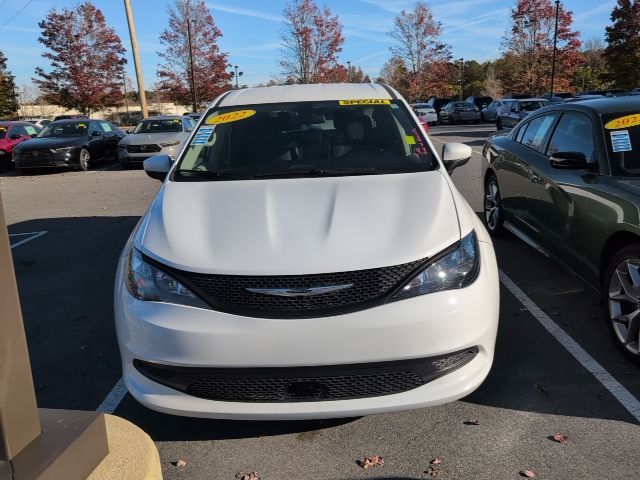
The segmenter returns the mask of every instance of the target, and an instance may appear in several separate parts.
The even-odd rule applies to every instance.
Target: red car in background
[[[35,137],[40,130],[37,126],[27,122],[13,121],[0,122],[0,170],[13,168],[12,152],[14,147],[18,144],[24,141]]]
[[[418,118],[426,134],[427,133],[428,133],[430,128],[429,124],[426,118],[426,116],[422,115],[418,115]]]

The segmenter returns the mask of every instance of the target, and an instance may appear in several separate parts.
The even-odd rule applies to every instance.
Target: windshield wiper
[[[250,178],[256,179],[261,178],[276,178],[299,177],[320,177],[341,176],[362,175],[385,174],[398,173],[398,170],[386,169],[379,169],[371,167],[359,168],[322,168],[300,169],[296,169],[288,171],[272,173],[263,173],[254,175]]]
[[[180,179],[201,181],[202,180],[212,181],[221,180],[229,180],[248,179],[248,177],[240,176],[229,172],[223,171],[195,170],[176,170],[175,175],[179,176]]]

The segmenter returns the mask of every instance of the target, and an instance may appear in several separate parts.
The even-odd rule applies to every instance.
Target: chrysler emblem
[[[354,284],[345,284],[343,285],[325,286],[306,288],[244,288],[249,292],[267,295],[283,297],[309,297],[344,290],[352,287]]]

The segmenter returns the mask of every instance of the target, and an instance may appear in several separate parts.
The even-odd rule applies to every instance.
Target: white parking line
[[[101,413],[112,414],[116,409],[128,392],[125,384],[123,378],[120,378],[104,400],[98,407],[96,411]]]
[[[15,248],[38,238],[48,233],[47,231],[41,231],[39,232],[21,233],[13,234],[9,234],[10,239],[12,237],[28,236],[28,238],[19,241],[10,245],[11,249]]]
[[[640,424],[640,401],[636,398],[606,370],[570,336],[561,328],[532,301],[504,272],[500,271],[500,281],[520,302],[529,312],[575,359],[599,381]]]

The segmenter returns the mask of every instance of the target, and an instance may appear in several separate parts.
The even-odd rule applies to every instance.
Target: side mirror
[[[131,134],[132,133],[131,130],[125,130],[126,135],[127,134]]]
[[[152,178],[162,181],[164,181],[167,175],[170,170],[172,162],[170,157],[167,155],[156,155],[145,160],[143,164],[144,169],[147,175]]]
[[[91,137],[98,137],[102,135],[102,133],[96,130],[91,133]]]
[[[581,152],[575,152],[569,151],[567,152],[557,152],[553,154],[550,159],[550,163],[553,168],[562,169],[596,169],[596,164],[587,162],[586,156]]]
[[[473,152],[472,148],[467,145],[460,143],[447,143],[443,146],[442,157],[444,165],[448,173],[451,174],[455,169],[464,165],[470,160]]]
[[[30,136],[31,138],[35,138],[37,137],[37,133],[32,134]]]

